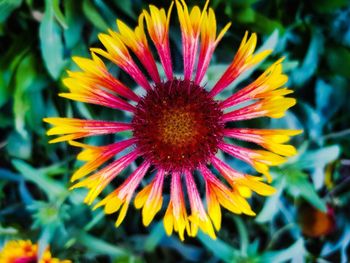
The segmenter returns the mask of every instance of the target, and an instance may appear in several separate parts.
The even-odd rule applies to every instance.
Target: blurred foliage
[[[131,208],[125,222],[115,230],[113,217],[104,216],[102,211],[92,211],[83,204],[84,190],[68,191],[70,174],[79,164],[75,159],[76,150],[64,144],[48,145],[42,120],[46,116],[79,116],[85,118],[119,119],[128,117],[115,112],[58,98],[57,93],[63,88],[60,79],[66,75],[65,70],[75,68],[70,58],[74,55],[88,56],[88,47],[98,45],[97,33],[115,27],[115,19],[119,18],[134,26],[142,9],[149,5],[145,1],[95,0],[72,1],[68,0],[0,0],[0,244],[12,238],[39,240],[41,248],[50,243],[56,257],[69,258],[76,262],[183,262],[187,261],[226,262],[349,262],[350,222],[349,208],[350,190],[350,105],[347,101],[350,97],[350,7],[347,0],[317,0],[311,1],[289,0],[212,0],[210,4],[215,10],[220,27],[232,20],[233,25],[218,47],[207,76],[208,86],[219,76],[236,51],[245,30],[254,31],[259,34],[263,48],[275,48],[271,59],[258,67],[260,71],[278,57],[285,56],[284,67],[290,78],[288,85],[294,90],[299,103],[281,120],[256,120],[251,124],[260,127],[278,127],[303,129],[304,133],[292,142],[299,147],[299,155],[291,159],[288,163],[273,170],[277,194],[266,199],[254,196],[251,203],[258,216],[254,218],[224,213],[222,228],[215,241],[202,234],[195,239],[187,239],[183,244],[176,236],[166,238],[160,218],[147,229],[142,226],[139,212]],[[171,44],[177,71],[181,70],[181,48],[176,11],[173,9]],[[234,83],[228,93],[252,77],[251,71]],[[129,79],[115,68],[113,73],[127,83]],[[168,7],[171,1],[154,1],[154,5]],[[229,159],[231,166],[239,165],[235,160]],[[328,228],[324,227],[325,222],[332,222]],[[189,5],[199,4],[194,1],[188,1]]]

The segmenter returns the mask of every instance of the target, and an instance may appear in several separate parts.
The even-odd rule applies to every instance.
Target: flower
[[[164,226],[168,236],[175,230],[183,241],[185,233],[194,237],[199,229],[214,239],[221,225],[221,206],[236,214],[255,215],[246,199],[254,192],[263,195],[270,195],[275,192],[274,188],[262,182],[263,178],[238,172],[216,156],[219,150],[247,163],[264,175],[270,183],[269,167],[281,164],[297,152],[294,147],[286,144],[292,136],[299,134],[300,130],[232,128],[232,122],[263,117],[279,118],[284,116],[287,109],[295,104],[297,100],[284,96],[293,92],[286,88],[287,76],[282,73],[282,59],[275,62],[253,82],[224,100],[214,98],[242,74],[268,56],[271,50],[255,53],[257,35],[246,33],[231,63],[213,87],[204,87],[203,80],[215,49],[229,27],[230,22],[217,34],[215,13],[206,3],[202,11],[197,5],[189,10],[185,2],[175,0],[182,34],[183,64],[184,72],[183,77],[174,77],[169,38],[169,23],[174,2],[167,12],[152,5],[140,15],[137,27],[133,30],[121,21],[117,19],[118,32],[110,30],[98,36],[105,48],[91,48],[92,59],[73,57],[81,72],[68,72],[69,77],[63,80],[70,92],[59,95],[73,100],[100,105],[126,112],[132,115],[130,122],[100,121],[71,118],[45,118],[53,127],[46,134],[59,136],[50,142],[68,141],[72,145],[83,149],[77,159],[87,162],[73,174],[72,181],[81,180],[70,188],[84,187],[90,190],[84,201],[90,205],[111,182],[136,160],[140,164],[119,187],[94,206],[104,208],[105,213],[110,214],[119,211],[116,226],[120,225],[141,182],[145,177],[152,179],[134,198],[135,207],[142,210],[142,220],[146,227],[163,207],[163,186],[170,184],[170,198],[164,217]],[[132,138],[102,146],[94,146],[74,141],[79,138],[107,134],[115,134],[124,131],[132,131]],[[112,62],[133,78],[138,85],[144,89],[145,96],[138,94],[115,78],[108,70],[100,56]],[[147,40],[146,29],[153,43],[165,74],[164,78],[159,74],[156,64],[156,59]],[[261,149],[250,149],[231,143],[230,138],[257,144]],[[201,201],[205,191],[206,205]],[[95,171],[107,162],[109,164]],[[117,154],[123,156],[114,159]],[[143,66],[144,73],[138,65]],[[218,172],[223,178],[219,179]]]
[[[71,263],[71,260],[60,260],[56,258],[52,258],[49,248],[45,250],[39,261],[38,258],[38,244],[32,244],[32,242],[28,240],[14,240],[12,241],[8,241],[4,246],[0,252],[0,262],[3,263],[37,263],[35,262],[42,263]]]
[[[317,209],[311,205],[306,203],[302,203],[298,210],[298,221],[301,228],[303,234],[308,237],[316,238],[328,235],[332,233],[336,228],[336,220],[334,208],[327,204],[327,211],[323,212]]]

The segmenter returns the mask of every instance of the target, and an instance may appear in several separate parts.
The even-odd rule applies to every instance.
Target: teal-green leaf
[[[116,244],[112,244],[108,243],[102,239],[92,236],[82,231],[76,236],[80,245],[82,245],[86,246],[89,250],[99,254],[105,254],[110,255],[116,257],[121,257],[123,258],[128,256],[129,252],[125,249],[119,248]]]
[[[8,136],[7,141],[6,148],[9,155],[16,158],[24,159],[28,159],[31,157],[32,147],[32,140],[31,142],[32,137],[28,134],[24,136],[14,131]]]
[[[296,162],[296,166],[301,169],[311,169],[317,167],[322,167],[338,158],[340,154],[340,146],[338,145],[332,145],[315,150],[311,150],[307,151],[298,158]]]
[[[267,198],[262,209],[255,219],[256,222],[261,223],[266,223],[272,220],[279,210],[278,209],[278,204],[279,202],[285,186],[285,180],[283,176],[279,176],[280,180],[279,179],[274,187],[277,189],[277,192],[273,195]]]
[[[281,249],[276,251],[269,251],[264,253],[260,259],[261,261],[259,262],[305,262],[304,260],[307,253],[307,252],[304,246],[304,240],[300,238],[293,244],[289,247],[285,249]]]
[[[318,195],[313,185],[309,182],[307,174],[299,170],[293,169],[289,169],[291,170],[286,170],[285,174],[287,179],[287,183],[286,188],[288,193],[294,197],[297,198],[302,197],[312,205],[321,211],[326,212],[327,208],[325,203]]]
[[[297,86],[301,86],[313,76],[317,69],[321,55],[323,54],[324,48],[324,43],[325,41],[324,36],[320,30],[316,28],[312,30],[311,39],[308,47],[303,61],[299,68],[293,71],[290,77],[290,82]]]
[[[163,224],[162,222],[157,222],[153,227],[150,233],[146,239],[144,243],[144,250],[148,252],[153,252],[160,243],[161,240],[165,235]]]
[[[46,0],[44,17],[40,24],[39,30],[39,34],[41,46],[41,51],[44,62],[47,69],[52,78],[58,79],[62,72],[63,67],[65,66],[64,56],[64,48],[62,38],[62,34],[61,29],[57,23],[54,16],[54,11],[52,3],[52,0]]]
[[[301,196],[311,204],[318,209],[323,212],[327,212],[327,207],[325,203],[318,195],[314,187],[307,179],[299,181],[297,187],[299,187],[300,193]]]
[[[199,231],[198,234],[198,238],[204,246],[208,249],[218,258],[225,262],[232,262],[233,258],[236,256],[240,255],[240,252],[236,249],[234,248],[230,245],[219,239],[214,240],[207,235]]]
[[[79,9],[79,3],[75,1],[67,0],[65,0],[65,6],[64,4],[65,10],[66,19],[68,26],[68,28],[64,30],[64,37],[66,45],[68,49],[72,49],[82,38],[82,34],[81,36],[83,25],[83,21],[82,17],[81,12]]]
[[[48,196],[53,200],[59,196],[63,196],[67,194],[68,190],[61,184],[48,176],[39,169],[37,169],[31,166],[27,163],[21,160],[15,159],[13,159],[12,162],[13,166],[19,171],[26,180],[30,181],[35,184],[44,191],[45,191]]]

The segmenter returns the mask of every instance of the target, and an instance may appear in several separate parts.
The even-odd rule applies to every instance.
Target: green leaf
[[[12,162],[13,166],[20,172],[25,179],[34,183],[35,184],[44,191],[45,191],[48,196],[53,200],[59,196],[63,196],[67,194],[68,190],[61,184],[52,179],[45,174],[39,169],[35,169],[25,162],[21,160],[15,159]]]
[[[84,232],[79,232],[77,236],[77,241],[78,241],[80,245],[82,245],[86,246],[89,250],[99,254],[105,254],[110,255],[116,257],[125,257],[129,255],[129,253],[125,250],[116,246],[116,245],[108,243],[105,241],[96,237],[90,235]]]
[[[6,21],[13,11],[21,5],[22,1],[23,0],[1,0],[0,3],[0,23],[2,23]]]
[[[285,31],[285,29],[281,22],[279,20],[275,20],[268,17],[260,13],[256,12],[255,15],[255,21],[253,25],[252,24],[252,29],[257,32],[264,34],[272,34],[275,30],[279,31],[280,34],[283,34]]]
[[[235,255],[239,255],[240,253],[239,251],[223,241],[217,238],[216,240],[211,239],[209,236],[199,231],[198,234],[198,238],[200,242],[218,258],[225,262],[232,262],[233,259]]]
[[[316,0],[309,3],[319,12],[322,13],[329,13],[339,8],[348,6],[349,2],[348,0],[331,0],[333,1],[325,0]]]
[[[350,78],[350,69],[349,71],[350,65],[350,50],[341,46],[335,46],[335,47],[327,49],[327,57],[326,55],[328,65],[335,74],[338,74],[348,78]]]
[[[43,123],[42,119],[44,118],[46,113],[46,109],[44,100],[42,92],[31,92],[29,99],[29,102],[30,108],[27,114],[26,115],[26,120],[29,126],[33,132],[42,136],[46,133],[43,127]],[[39,79],[36,85],[39,85]]]
[[[83,11],[87,19],[97,28],[102,31],[107,31],[107,30],[109,27],[102,15],[100,14],[92,2],[93,1],[87,0],[85,1],[83,1]]]
[[[65,41],[67,48],[72,49],[80,40],[81,42],[82,35],[81,35],[83,27],[83,20],[81,14],[80,16],[81,11],[79,9],[78,3],[77,1],[65,0],[65,6],[64,4],[65,9],[65,13],[68,26],[68,28],[64,30],[64,35]]]
[[[13,109],[15,117],[15,125],[16,129],[21,135],[24,138],[28,136],[28,134],[25,128],[25,113],[29,110],[30,106],[29,102],[28,93],[29,89],[31,88],[36,76],[35,67],[35,59],[33,55],[29,54],[22,60],[16,72],[15,85],[14,100]]]
[[[303,172],[299,170],[295,170],[289,169],[291,170],[286,170],[285,173],[287,179],[287,183],[286,188],[289,194],[290,194],[294,197],[302,197],[306,200],[312,205],[321,211],[326,212],[327,208],[325,203],[318,195],[314,187],[308,180],[308,175]]]
[[[236,18],[240,23],[253,23],[255,20],[255,10],[253,8],[249,7],[242,9],[237,15]]]
[[[313,76],[318,66],[320,58],[324,50],[324,36],[320,29],[313,29],[310,42],[308,47],[307,52],[302,63],[299,68],[293,71],[290,77],[290,81],[297,86],[301,86]]]
[[[339,145],[331,145],[333,146],[329,146],[321,148],[320,149],[307,151],[298,157],[295,164],[299,169],[309,169],[317,167],[323,167],[327,164],[334,161],[339,157],[340,153],[340,149]]]
[[[55,16],[57,20],[64,29],[66,29],[68,28],[66,20],[63,14],[60,9],[60,0],[52,0],[52,6]]]
[[[24,159],[28,159],[31,157],[32,147],[31,136],[27,135],[24,137],[20,134],[16,132],[12,132],[8,138],[6,148],[9,155],[18,158]]]
[[[338,89],[327,83],[323,80],[322,79],[318,79],[316,83],[316,109],[320,116],[322,116],[321,121],[324,122],[328,122],[329,118],[334,115],[335,112],[339,109],[341,105],[339,102],[338,97],[341,97],[341,94],[339,94]],[[330,108],[329,105],[333,105]]]
[[[150,252],[154,251],[159,244],[161,240],[165,235],[163,224],[162,222],[158,222],[152,229],[150,234],[148,236],[144,243],[144,250],[148,252]]]
[[[135,18],[137,16],[133,10],[132,7],[133,1],[124,1],[114,0],[114,2],[117,6],[120,9],[131,18]]]
[[[61,29],[60,28],[55,20],[54,14],[54,10],[52,0],[46,0],[44,17],[40,24],[39,31],[39,35],[40,39],[42,56],[46,67],[48,71],[52,78],[58,79],[61,73],[64,66],[65,66],[65,62],[63,57],[64,53],[64,48],[63,46]]]
[[[261,260],[261,262],[305,262],[304,260],[307,253],[307,252],[304,246],[304,242],[303,239],[298,239],[296,242],[289,247],[285,249],[283,249],[276,251],[272,251],[266,252],[262,255]]]
[[[118,16],[117,15],[111,7],[105,3],[107,1],[99,0],[94,0],[94,2],[99,12],[103,14],[104,21],[109,25],[109,28],[114,28],[112,29],[116,30],[116,20]],[[132,1],[126,1],[122,2],[118,1],[120,4],[121,2],[123,7],[128,6],[129,6],[130,3],[130,7],[129,11],[132,11],[131,7],[132,3]],[[133,15],[132,18],[137,17],[136,15]]]
[[[285,183],[286,181],[283,176],[281,179],[277,181],[276,185],[273,186],[277,189],[277,192],[273,195],[267,198],[262,209],[255,219],[256,222],[261,223],[266,223],[271,221],[278,212],[279,211],[278,206],[279,208],[278,204],[280,201],[281,196],[285,187]]]

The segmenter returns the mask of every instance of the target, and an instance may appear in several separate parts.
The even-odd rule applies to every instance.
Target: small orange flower
[[[41,258],[39,260],[38,249],[38,244],[32,244],[32,242],[28,240],[14,240],[6,243],[0,252],[0,263],[71,263],[71,260],[61,260],[52,257],[52,256],[50,251],[48,247],[44,252]]]
[[[335,218],[333,209],[329,206],[326,213],[320,211],[312,206],[307,204],[303,204],[299,210],[299,221],[301,226],[302,232],[306,236],[316,238],[330,234],[335,228]]]

